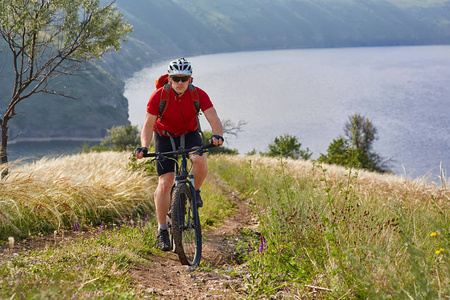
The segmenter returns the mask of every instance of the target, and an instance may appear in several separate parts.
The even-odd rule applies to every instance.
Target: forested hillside
[[[278,49],[318,47],[335,47],[446,44],[450,43],[450,1],[434,0],[423,1],[409,0],[332,0],[245,0],[172,0],[163,2],[155,0],[117,0],[116,4],[133,26],[132,41],[124,47],[133,47],[137,41],[147,49],[148,59],[157,59],[163,57],[246,50]]]
[[[127,103],[123,95],[123,81],[141,68],[148,66],[154,61],[175,57],[237,51],[321,47],[345,47],[444,44],[450,44],[450,1],[438,0],[267,0],[116,0],[115,5],[133,27],[133,31],[120,53],[109,54],[101,61],[89,66],[83,76],[71,78],[62,84],[79,102],[40,94],[20,108],[24,113],[11,122],[12,133],[23,131],[21,137],[102,137],[107,128],[127,123]],[[0,105],[6,101],[9,94],[7,82],[10,71],[5,67],[0,74]]]

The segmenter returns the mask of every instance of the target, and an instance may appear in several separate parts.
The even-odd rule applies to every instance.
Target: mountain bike
[[[202,251],[202,239],[200,221],[197,204],[196,193],[194,182],[194,175],[188,171],[187,163],[188,165],[189,156],[198,155],[208,152],[208,148],[216,147],[212,144],[208,144],[197,148],[187,149],[180,147],[174,151],[159,153],[152,153],[144,154],[144,157],[153,157],[156,162],[168,159],[175,160],[175,181],[171,191],[171,202],[168,215],[169,235],[173,251],[178,255],[180,262],[184,265],[196,266],[200,263]]]

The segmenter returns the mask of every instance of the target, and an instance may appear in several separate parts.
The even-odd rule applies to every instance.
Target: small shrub
[[[298,142],[298,138],[294,136],[288,135],[290,134],[286,134],[275,138],[273,143],[268,145],[269,151],[267,155],[272,157],[281,156],[287,158],[299,159],[300,158],[305,159],[309,159],[312,155],[308,147],[306,150],[300,150],[302,144]]]

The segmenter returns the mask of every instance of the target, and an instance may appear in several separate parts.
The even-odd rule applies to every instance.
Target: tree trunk
[[[8,162],[7,152],[8,132],[7,120],[4,119],[1,123],[1,136],[0,155],[0,165],[4,164]],[[8,168],[6,168],[1,171],[1,178],[4,178],[8,173]]]

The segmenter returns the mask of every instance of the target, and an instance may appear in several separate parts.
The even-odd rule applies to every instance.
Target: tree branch
[[[0,15],[1,21],[0,36],[7,44],[12,55],[12,61],[14,73],[12,87],[11,99],[0,122],[2,126],[2,134],[6,133],[8,121],[16,115],[14,110],[17,104],[36,93],[46,93],[72,99],[77,99],[55,88],[50,84],[62,75],[71,75],[78,71],[82,63],[96,57],[101,57],[111,47],[118,49],[123,37],[131,32],[131,26],[123,21],[120,14],[116,13],[112,5],[115,1],[105,6],[101,6],[99,1],[89,0],[33,1],[28,0],[24,1],[7,1],[0,6]],[[1,156],[2,162],[7,159]],[[0,51],[3,55],[4,46]]]

